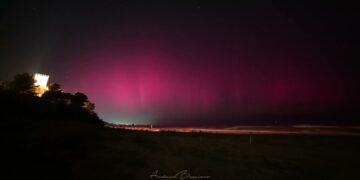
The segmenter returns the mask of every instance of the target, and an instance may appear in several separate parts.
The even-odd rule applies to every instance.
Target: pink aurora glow
[[[71,75],[72,79],[63,85],[71,91],[75,90],[84,92],[96,103],[99,114],[104,117],[117,117],[122,113],[161,112],[184,112],[188,113],[211,112],[226,107],[230,107],[241,112],[255,112],[300,109],[310,110],[319,109],[339,103],[344,99],[340,83],[336,78],[332,78],[331,73],[325,69],[318,69],[310,67],[302,67],[301,63],[297,64],[293,62],[291,64],[283,63],[279,65],[268,63],[259,65],[233,60],[219,62],[213,60],[219,57],[209,57],[208,61],[197,63],[190,61],[181,61],[174,56],[156,53],[160,51],[138,51],[134,53],[108,53],[104,53],[83,54],[78,56],[84,63],[75,64]]]

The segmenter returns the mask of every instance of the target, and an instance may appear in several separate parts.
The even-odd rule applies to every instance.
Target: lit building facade
[[[35,83],[34,84],[36,89],[35,90],[36,94],[40,97],[47,91],[49,90],[49,89],[47,85],[49,77],[49,75],[42,74],[36,73],[34,76]]]

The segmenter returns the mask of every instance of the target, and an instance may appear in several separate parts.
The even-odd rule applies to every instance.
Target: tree
[[[89,101],[87,96],[84,94],[80,92],[77,92],[72,98],[71,103],[74,108],[79,109],[87,110],[90,113],[94,113],[95,108],[95,104]]]
[[[62,90],[61,85],[57,83],[52,83],[54,84],[49,85],[49,91],[57,92],[61,92]]]
[[[91,113],[95,113],[94,109],[95,111],[95,104],[90,102],[91,101],[87,101],[85,102],[84,103],[83,108],[90,112]]]
[[[61,85],[56,83],[52,83],[54,84],[49,85],[49,90],[45,92],[42,96],[43,99],[53,103],[57,103],[66,101],[66,99],[64,99],[63,93],[61,87]]]
[[[36,96],[36,90],[39,86],[35,86],[35,79],[27,73],[23,73],[14,76],[13,80],[4,82],[0,80],[0,96],[2,108],[6,114],[5,116],[8,116],[20,120],[29,118],[48,117],[55,118],[64,117],[69,117],[69,119],[78,119],[81,121],[85,121],[97,123],[102,125],[103,123],[94,111],[95,105],[89,101],[87,96],[80,92],[73,94],[62,91],[60,84],[54,83],[49,86],[42,96]]]
[[[34,85],[35,81],[32,75],[31,75],[27,73],[21,73],[23,74],[18,74],[14,76],[13,80],[9,82],[9,87],[10,89],[19,93],[30,94],[35,94],[35,87]]]
[[[84,103],[88,101],[88,97],[84,94],[80,92],[76,92],[71,101],[72,106],[76,108],[83,108],[84,104]]]
[[[46,101],[53,103],[61,104],[70,106],[72,103],[74,95],[71,95],[73,94],[63,92],[60,84],[56,83],[52,83],[54,84],[49,85],[49,90],[44,93],[41,98],[45,100]]]

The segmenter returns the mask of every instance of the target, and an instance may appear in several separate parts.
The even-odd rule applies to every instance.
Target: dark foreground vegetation
[[[248,135],[232,135],[189,133],[175,133],[167,132],[155,133],[104,128],[103,123],[94,113],[83,107],[83,103],[78,103],[76,95],[66,95],[70,98],[66,101],[60,101],[56,98],[48,100],[30,94],[9,89],[4,89],[0,91],[1,107],[0,140],[1,146],[1,179],[13,179],[17,178],[26,179],[127,179],[150,179],[151,175],[157,170],[159,176],[163,175],[172,176],[181,171],[185,170],[193,176],[209,176],[214,179],[359,179],[360,155],[360,138],[356,136],[313,136],[253,135],[252,143],[250,144]],[[156,179],[154,175],[152,179]]]
[[[342,136],[290,136],[262,135],[254,136],[251,145],[247,135],[239,135],[168,133],[157,133],[101,128],[93,125],[77,122],[73,119],[44,119],[30,126],[12,127],[2,132],[2,162],[5,167],[5,173],[11,177],[50,179],[150,179],[150,175],[159,169],[159,174],[173,175],[185,169],[194,176],[206,175],[216,179],[360,179],[358,171],[360,166],[359,150],[360,144],[359,137],[353,136],[348,137]]]

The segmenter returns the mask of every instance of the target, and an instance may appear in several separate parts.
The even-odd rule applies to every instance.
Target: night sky
[[[13,1],[2,1],[0,7],[0,79],[9,80],[14,74],[24,72],[50,74],[50,82],[56,82],[62,85],[64,90],[70,92],[83,92],[95,103],[98,114],[105,121],[119,123],[152,123],[156,124],[219,125],[233,124],[250,121],[259,117],[287,117],[286,122],[293,118],[301,121],[302,114],[329,114],[320,118],[325,119],[332,113],[354,113],[359,111],[359,94],[358,83],[360,74],[354,58],[354,29],[357,22],[353,16],[354,7],[351,1],[297,3],[285,1],[260,1],[236,2],[183,0],[175,1],[114,1],[93,2],[59,1],[38,2],[34,1],[19,2]],[[335,121],[351,121],[344,117]]]

